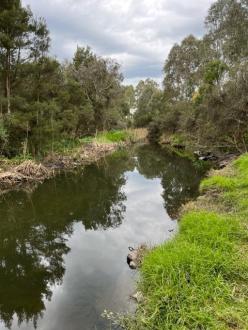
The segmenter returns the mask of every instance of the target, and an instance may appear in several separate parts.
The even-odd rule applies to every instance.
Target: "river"
[[[129,269],[126,260],[129,246],[136,246],[144,242],[151,246],[169,239],[177,230],[176,212],[181,204],[197,195],[202,172],[197,166],[187,159],[173,155],[154,146],[144,145],[130,151],[122,150],[118,151],[95,164],[80,168],[71,173],[66,172],[42,184],[33,192],[12,192],[0,197],[0,329],[76,330],[109,329],[109,323],[100,316],[105,309],[117,312],[131,311],[134,307],[130,295],[135,292],[135,284],[138,276],[137,271]]]

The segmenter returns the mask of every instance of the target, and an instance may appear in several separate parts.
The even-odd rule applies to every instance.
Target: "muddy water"
[[[126,263],[126,256],[128,252],[128,246],[135,246],[141,243],[156,244],[168,239],[176,232],[177,222],[172,219],[177,209],[184,201],[197,195],[199,182],[202,175],[201,171],[188,160],[174,156],[154,147],[142,146],[130,152],[119,151],[99,162],[69,174],[63,174],[40,185],[33,193],[13,192],[0,198],[0,329],[78,330],[87,329],[109,329],[109,323],[100,316],[105,309],[121,312],[132,310],[133,304],[129,297],[134,291],[137,272],[129,269]]]

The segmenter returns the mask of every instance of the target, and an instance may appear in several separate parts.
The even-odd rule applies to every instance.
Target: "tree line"
[[[47,24],[43,18],[35,18],[30,8],[22,6],[21,0],[1,0],[0,5],[0,154],[7,156],[25,155],[30,154],[37,156],[54,149],[54,145],[59,141],[92,135],[99,131],[126,127],[130,120],[129,116],[134,100],[134,91],[132,86],[126,86],[122,84],[123,76],[120,70],[120,65],[113,59],[100,57],[88,47],[77,47],[72,62],[61,63],[55,58],[49,55],[51,41]]]
[[[181,43],[173,46],[167,58],[163,70],[164,74],[163,89],[154,81],[150,79],[140,82],[136,88],[137,110],[134,116],[135,126],[148,126],[151,140],[164,142],[169,135],[174,135],[180,140],[188,141],[195,145],[206,147],[211,146],[223,151],[233,149],[241,152],[247,151],[248,145],[248,18],[248,0],[219,0],[211,5],[205,20],[206,35],[199,39],[192,35],[187,36]]]

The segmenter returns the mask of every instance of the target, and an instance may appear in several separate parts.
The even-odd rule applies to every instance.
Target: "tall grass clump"
[[[95,138],[96,142],[101,143],[112,143],[131,142],[135,142],[140,141],[145,139],[147,135],[147,131],[148,130],[140,128],[142,129],[136,129],[118,130],[103,132],[98,134]]]
[[[128,132],[123,130],[118,130],[114,131],[110,131],[102,133],[97,137],[98,142],[99,141],[116,143],[121,142],[125,142],[128,138]]]
[[[207,194],[214,194],[214,203],[226,202],[230,204],[229,212],[225,212],[221,207],[218,212],[210,212],[203,207],[202,197],[199,209],[189,210],[183,215],[179,224],[179,231],[173,239],[154,249],[145,256],[141,269],[141,278],[138,286],[144,296],[144,300],[138,307],[135,317],[127,320],[126,328],[138,330],[193,329],[248,329],[248,237],[247,233],[248,223],[248,205],[243,196],[248,196],[248,155],[246,154],[233,163],[231,171],[219,171],[212,176],[204,180],[202,186]]]

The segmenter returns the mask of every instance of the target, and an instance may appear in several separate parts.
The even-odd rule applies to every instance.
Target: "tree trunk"
[[[7,113],[10,114],[11,112],[11,104],[10,100],[11,94],[10,77],[10,52],[8,49],[6,59],[6,90],[7,106]]]

